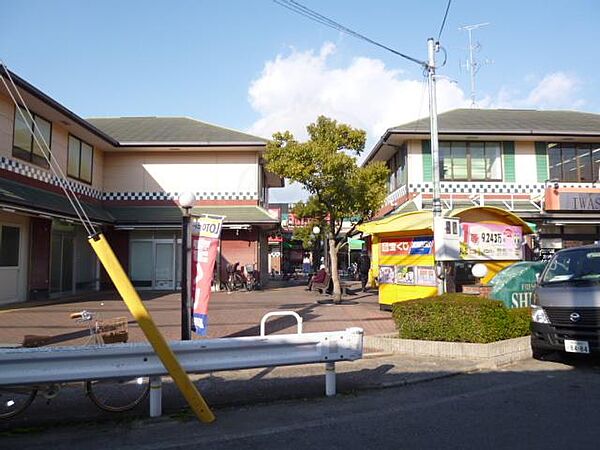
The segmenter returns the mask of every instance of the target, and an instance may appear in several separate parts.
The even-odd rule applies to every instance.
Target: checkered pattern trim
[[[54,175],[51,172],[2,156],[0,158],[0,168],[29,178],[56,186],[60,186],[59,178]],[[90,186],[71,180],[67,180],[68,185],[78,194],[82,194],[95,199],[99,199],[103,196],[100,191]]]
[[[533,194],[538,195],[543,193],[545,185],[542,183],[520,184],[522,183],[483,183],[473,182],[469,183],[453,182],[442,182],[440,185],[441,193],[464,194]],[[419,193],[433,193],[433,183],[417,183],[415,184],[409,184],[409,191]],[[566,187],[567,185],[561,183],[561,186]]]
[[[107,192],[103,194],[102,199],[108,201],[112,200],[129,201],[136,200],[134,201],[169,200],[177,200],[179,196],[179,192]],[[258,200],[258,193],[254,192],[195,192],[194,194],[197,199],[206,200]]]
[[[407,189],[406,185],[404,185],[394,191],[386,197],[384,204],[387,205],[391,205],[393,204],[400,199],[406,196],[407,194]]]

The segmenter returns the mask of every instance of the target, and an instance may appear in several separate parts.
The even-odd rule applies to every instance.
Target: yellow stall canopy
[[[358,228],[363,234],[372,236],[372,262],[370,279],[379,278],[379,304],[390,305],[397,301],[437,295],[437,289],[431,279],[434,275],[433,214],[428,210],[422,210],[393,215],[362,224]],[[456,218],[465,223],[498,224],[521,227],[523,235],[534,233],[525,221],[508,211],[495,207],[475,206],[447,211],[444,216],[450,218]],[[484,282],[500,270],[516,261],[489,260],[484,263],[488,266],[489,273]]]

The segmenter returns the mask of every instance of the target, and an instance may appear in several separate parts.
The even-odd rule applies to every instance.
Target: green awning
[[[75,211],[64,194],[55,193],[47,190],[34,187],[28,185],[4,178],[0,178],[0,203],[9,207],[35,213],[68,218],[77,218]],[[82,202],[83,207],[91,220],[102,222],[113,222],[112,216],[100,205],[100,200],[97,205],[86,202]]]
[[[360,239],[356,239],[348,238],[348,242],[349,250],[362,250],[364,245],[365,241]]]
[[[105,208],[114,218],[116,225],[150,225],[155,224],[159,225],[180,224],[182,219],[182,211],[179,207],[173,206],[114,206]],[[251,205],[247,206],[211,206],[195,207],[191,210],[193,215],[208,214],[225,216],[224,224],[273,225],[278,224],[279,220],[273,217],[265,210],[258,206]]]

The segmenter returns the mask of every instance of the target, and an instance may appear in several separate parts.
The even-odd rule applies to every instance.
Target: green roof
[[[267,141],[259,137],[185,117],[120,117],[118,118],[91,118],[85,119],[92,125],[118,141],[122,145],[147,145],[151,146],[170,145],[206,146],[213,145],[264,145]]]
[[[587,135],[600,136],[600,114],[573,111],[547,110],[487,109],[456,109],[438,115],[438,126],[440,134],[503,134],[526,135]],[[405,133],[410,134],[429,133],[429,117],[388,129],[389,133]]]
[[[16,208],[21,208],[38,213],[76,218],[76,215],[70,203],[64,195],[37,188],[4,178],[0,178],[0,203],[13,206]],[[113,218],[107,211],[100,206],[81,202],[90,219],[102,222],[112,222]]]
[[[116,223],[120,225],[165,224],[177,224],[181,223],[182,217],[182,210],[175,206],[139,206],[131,207],[114,206],[106,208],[114,218]],[[196,215],[205,214],[210,214],[226,216],[224,223],[229,224],[278,224],[279,220],[269,215],[267,211],[258,206],[207,206],[205,207],[196,207],[192,209],[192,214]]]

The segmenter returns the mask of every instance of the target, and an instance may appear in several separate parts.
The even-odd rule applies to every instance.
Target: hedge
[[[530,308],[507,309],[503,302],[461,294],[446,294],[440,296],[406,301],[393,304],[392,309],[399,338],[410,339],[455,342],[486,343],[528,335],[530,331]]]

